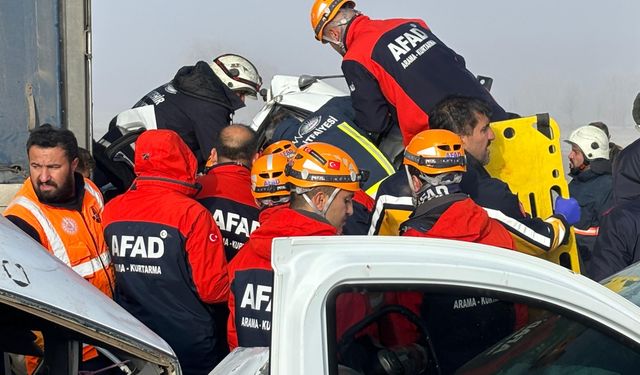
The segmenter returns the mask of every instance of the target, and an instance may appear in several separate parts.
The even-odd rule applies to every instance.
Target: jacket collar
[[[207,175],[213,175],[221,173],[238,173],[243,175],[248,174],[250,175],[250,167],[238,162],[227,162],[223,163],[216,164],[212,167],[211,167],[207,173]]]
[[[347,26],[345,30],[344,44],[345,50],[349,51],[348,50],[355,38],[360,29],[359,28],[363,23],[371,19],[369,17],[361,14],[355,16]]]
[[[466,153],[467,164],[467,168],[476,171],[481,174],[482,177],[490,177],[490,175],[481,162],[470,154]]]
[[[183,181],[161,177],[147,176],[139,176],[134,181],[129,190],[148,189],[165,189],[172,190],[190,197],[195,197],[201,189],[201,185],[197,183],[188,183]]]

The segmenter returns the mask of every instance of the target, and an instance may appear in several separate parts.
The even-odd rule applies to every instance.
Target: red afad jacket
[[[506,229],[496,220],[489,218],[487,212],[470,198],[453,203],[437,220],[430,229],[425,232],[421,231],[410,226],[403,235],[407,236],[441,238],[486,244],[513,250],[515,249],[512,237]],[[420,218],[413,218],[404,223],[409,223],[414,220],[418,221]]]
[[[482,297],[473,295],[462,296],[414,293],[402,293],[401,301],[424,319],[429,327],[437,354],[446,353],[442,355],[441,367],[448,373],[502,338],[525,325],[528,319],[528,310],[526,306],[496,299],[485,299],[488,303],[474,303],[478,300],[482,301]],[[469,198],[464,198],[450,204],[438,207],[438,211],[443,211],[433,224],[430,220],[437,215],[428,212],[408,220],[405,225],[406,230],[403,235],[407,236],[441,238],[486,244],[514,250],[514,244],[511,235],[499,222],[489,217],[486,211]],[[468,307],[456,307],[459,301],[473,300]]]
[[[227,328],[227,338],[231,350],[238,346],[244,347],[270,346],[271,338],[271,308],[273,281],[273,271],[271,267],[271,245],[273,238],[293,236],[309,236],[336,235],[336,229],[325,221],[319,216],[309,213],[305,213],[285,207],[269,208],[261,213],[261,226],[252,233],[248,241],[240,250],[228,266],[228,276],[231,284],[228,303],[230,313]]]
[[[259,209],[252,194],[250,169],[244,165],[233,162],[215,164],[206,175],[199,177],[196,181],[203,187],[195,199],[209,210],[222,234],[227,261],[230,262],[235,255],[248,239],[251,232],[259,226]]]
[[[399,126],[405,146],[414,135],[429,128],[428,114],[438,102],[451,95],[460,95],[478,98],[488,103],[492,111],[492,121],[507,119],[506,113],[466,67],[464,58],[451,49],[435,36],[421,19],[399,19],[373,20],[366,16],[361,15],[356,17],[348,27],[345,43],[347,50],[342,63],[342,70],[350,90],[353,106],[356,112],[356,125],[367,131],[380,133],[387,129],[387,125]]]
[[[116,277],[115,300],[169,343],[176,353],[185,373],[207,373],[221,360],[216,335],[224,335],[224,327],[215,327],[213,316],[207,304],[226,302],[229,288],[222,237],[210,213],[193,198],[198,191],[195,181],[197,162],[190,150],[174,131],[167,130],[148,130],[139,137],[136,144],[135,172],[138,176],[129,190],[108,203],[104,210],[103,221],[106,242],[110,246]]]

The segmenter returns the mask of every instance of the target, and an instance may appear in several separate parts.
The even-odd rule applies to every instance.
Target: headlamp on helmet
[[[408,166],[412,166],[422,173],[429,175],[436,175],[451,172],[466,172],[466,158],[460,137],[451,131],[440,129],[431,129],[418,133],[409,143],[405,149],[403,163]]]

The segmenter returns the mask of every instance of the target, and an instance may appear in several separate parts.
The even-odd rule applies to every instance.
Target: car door
[[[463,366],[485,350],[500,354],[500,349],[530,337],[538,337],[540,342],[548,342],[545,332],[558,343],[546,349],[541,357],[514,369],[513,374],[536,370],[545,360],[564,357],[562,348],[571,349],[572,359],[565,357],[567,371],[583,369],[599,373],[627,373],[627,367],[596,360],[606,353],[594,345],[581,357],[575,353],[594,339],[613,348],[614,359],[628,364],[639,362],[640,324],[640,308],[605,287],[550,262],[512,251],[483,245],[446,240],[390,237],[315,237],[305,238],[275,239],[273,256],[274,276],[271,363],[272,374],[336,374],[354,370],[358,373],[391,373],[398,365],[407,373],[451,373],[461,368],[472,374],[477,369]],[[478,344],[478,336],[492,331],[492,323],[502,331]],[[448,332],[454,332],[457,339],[441,344]],[[464,320],[478,315],[495,319],[476,319],[471,325]],[[492,373],[507,365],[498,363],[497,367],[480,373]],[[353,352],[354,361],[345,361],[345,354]],[[355,349],[345,348],[345,343],[359,343]],[[378,368],[362,367],[362,359]],[[439,301],[426,309],[425,302]],[[465,310],[476,311],[470,314],[460,314]]]

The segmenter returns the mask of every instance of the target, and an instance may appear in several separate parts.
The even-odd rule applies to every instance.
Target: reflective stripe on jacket
[[[68,208],[52,206],[42,203],[38,200],[30,180],[28,178],[3,214],[7,216],[16,216],[28,223],[38,233],[41,245],[81,276],[90,282],[108,296],[112,297],[113,270],[110,266],[111,259],[104,239],[101,218],[103,207],[102,197],[97,187],[88,179],[84,179],[84,190],[81,211]]]
[[[73,270],[111,298],[114,279],[113,267],[111,267],[111,258],[104,239],[101,217],[104,205],[101,193],[97,187],[88,179],[83,179],[82,183],[77,183],[76,187],[84,186],[84,190],[76,194],[82,194],[82,203],[80,211],[70,208],[52,206],[39,202],[30,179],[28,178],[4,212],[4,216],[14,216],[20,218],[37,232],[41,245]],[[83,350],[83,360],[88,360],[97,356],[97,351],[91,346],[84,345]],[[37,365],[38,361],[37,357],[27,357],[27,365],[31,372]],[[76,179],[80,176],[76,174]]]

